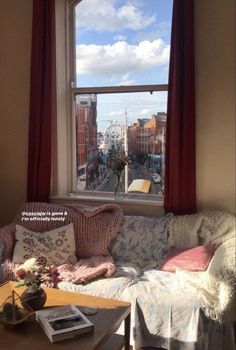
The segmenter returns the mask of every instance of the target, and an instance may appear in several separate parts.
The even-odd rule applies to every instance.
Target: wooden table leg
[[[130,313],[125,319],[124,325],[125,329],[124,336],[125,340],[124,338],[125,344],[125,350],[130,350],[130,319],[131,321]]]

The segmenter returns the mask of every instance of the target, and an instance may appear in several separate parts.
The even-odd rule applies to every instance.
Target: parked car
[[[160,184],[161,182],[161,176],[157,173],[153,173],[152,178],[153,182],[156,184]]]

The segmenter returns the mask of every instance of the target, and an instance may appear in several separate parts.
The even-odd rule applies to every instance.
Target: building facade
[[[76,166],[77,172],[77,189],[82,190],[87,188],[89,189],[93,179],[96,175],[96,173],[98,166],[98,157],[97,134],[97,99],[96,95],[77,95],[76,98],[75,110],[76,126],[76,158],[77,162]]]
[[[145,153],[153,155],[165,155],[165,146],[166,124],[166,118],[167,116],[165,112],[159,112],[155,114],[149,119],[137,119],[137,122],[129,126],[128,130],[129,152],[133,154]]]

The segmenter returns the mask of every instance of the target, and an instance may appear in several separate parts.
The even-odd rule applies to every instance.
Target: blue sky
[[[173,0],[83,0],[76,6],[76,54],[77,86],[97,86],[150,84],[167,83],[168,79],[168,72],[172,7]],[[159,97],[145,93],[131,94],[130,99],[124,95],[98,95],[98,129],[103,131],[107,124],[101,120],[111,120],[114,115],[118,116],[123,114],[126,107],[130,124],[140,117],[150,117],[153,113],[166,110],[166,93],[159,93]],[[139,111],[137,107],[137,102],[142,100]],[[123,97],[124,103],[120,103]],[[158,99],[158,105],[155,104]]]

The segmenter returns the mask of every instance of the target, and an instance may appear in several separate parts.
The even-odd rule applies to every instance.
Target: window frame
[[[52,186],[51,199],[54,200],[67,198],[78,200],[83,200],[104,202],[110,201],[114,194],[106,192],[99,192],[87,193],[84,191],[74,193],[76,180],[76,144],[74,100],[75,95],[80,94],[98,94],[148,92],[152,93],[155,92],[168,91],[168,84],[116,86],[82,87],[75,87],[76,68],[75,7],[83,0],[56,0],[55,27],[56,46],[55,69],[55,93],[54,100],[55,104],[54,117],[53,140],[52,181]],[[134,204],[163,207],[163,196],[156,196],[157,200],[140,199],[126,198],[126,204],[130,205]]]

